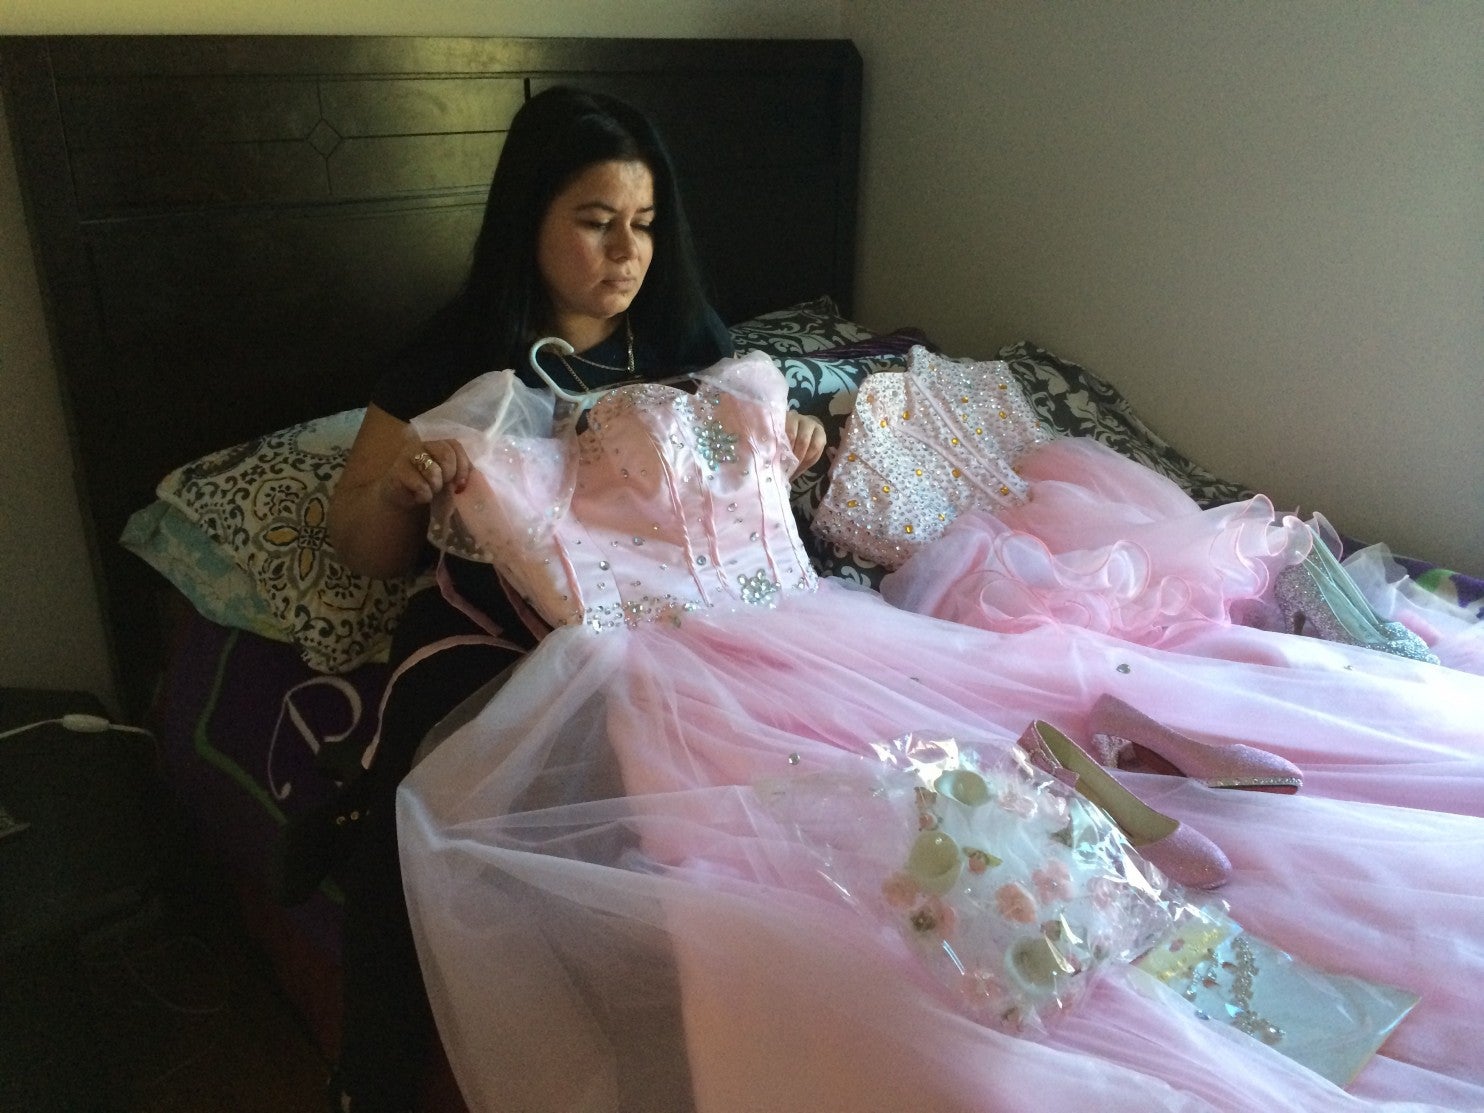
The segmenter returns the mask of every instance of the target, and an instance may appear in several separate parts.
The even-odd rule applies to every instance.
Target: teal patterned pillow
[[[329,495],[343,467],[364,411],[357,409],[299,424],[203,457],[169,473],[157,488],[158,499],[174,513],[147,511],[157,523],[171,522],[169,529],[152,532],[153,565],[170,564],[168,575],[193,602],[204,598],[231,625],[258,630],[263,614],[242,602],[242,590],[201,582],[224,560],[246,575],[279,639],[295,642],[307,664],[320,672],[342,673],[368,661],[385,659],[392,632],[410,594],[425,582],[419,578],[374,579],[353,573],[337,559],[327,539]],[[169,545],[180,534],[173,516],[180,515],[204,536],[216,555]],[[125,534],[137,538],[149,534],[150,519],[142,519]]]
[[[147,562],[185,595],[199,613],[221,626],[246,630],[266,638],[282,641],[292,640],[272,615],[249,574],[239,566],[191,520],[169,503],[159,499],[130,516],[120,539],[123,545]]]

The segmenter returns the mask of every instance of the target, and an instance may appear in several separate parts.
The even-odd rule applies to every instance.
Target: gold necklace
[[[624,318],[627,352],[627,367],[618,367],[591,360],[575,353],[572,354],[571,358],[603,370],[622,372],[626,371],[632,381],[635,377],[636,364],[633,332],[629,317],[626,312]],[[594,389],[589,386],[565,355],[558,352],[558,358],[563,364],[584,392],[591,393]]]

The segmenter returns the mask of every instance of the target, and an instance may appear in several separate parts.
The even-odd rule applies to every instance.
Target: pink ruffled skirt
[[[1277,515],[1265,496],[1204,511],[1170,480],[1088,438],[1063,438],[1030,450],[1016,464],[1031,491],[1027,502],[998,510],[965,513],[937,540],[883,580],[882,595],[895,606],[955,622],[1005,632],[1022,631],[1044,623],[1073,625],[1144,645],[1164,645],[1178,639],[1193,624],[1234,621],[1276,626],[1276,615],[1269,601],[1275,572],[1307,553],[1311,535],[1300,519]]]

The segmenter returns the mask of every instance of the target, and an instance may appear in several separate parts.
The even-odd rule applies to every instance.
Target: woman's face
[[[537,266],[550,303],[553,319],[547,324],[579,351],[584,350],[608,336],[640,290],[653,254],[651,227],[654,217],[654,182],[649,168],[640,161],[603,161],[584,168],[552,201],[540,225],[537,244]]]

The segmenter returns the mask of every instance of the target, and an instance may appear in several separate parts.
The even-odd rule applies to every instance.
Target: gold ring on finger
[[[428,471],[438,466],[436,461],[426,452],[420,452],[412,458],[414,463],[424,471]]]

